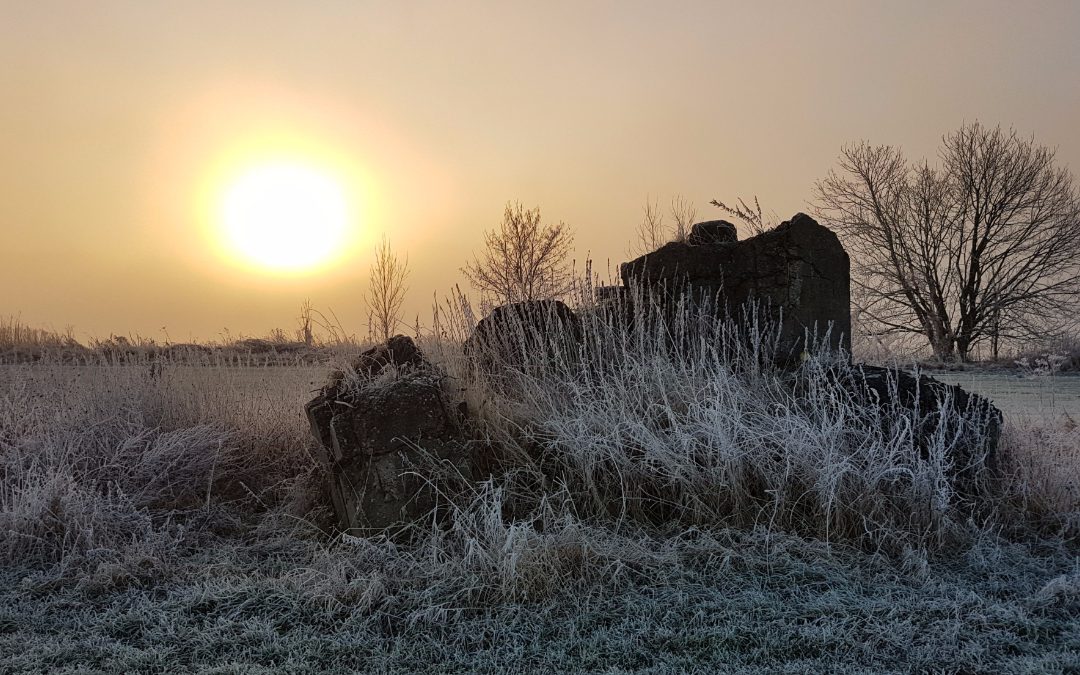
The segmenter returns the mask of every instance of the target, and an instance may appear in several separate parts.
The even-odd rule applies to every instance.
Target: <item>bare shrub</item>
[[[408,288],[405,282],[409,273],[407,260],[399,260],[390,248],[389,241],[384,237],[376,251],[376,257],[370,273],[367,301],[373,317],[375,334],[384,341],[388,340],[394,333],[401,318],[401,308]]]
[[[630,250],[631,254],[642,254],[655,250],[671,240],[664,222],[664,217],[657,201],[647,198],[643,210],[642,220],[638,227],[636,244]]]
[[[774,228],[780,221],[775,212],[770,212],[769,216],[764,215],[758,198],[755,194],[753,201],[752,207],[741,197],[737,198],[737,202],[731,206],[714,198],[710,203],[720,209],[727,215],[741,221],[745,230],[743,238],[755,236]]]
[[[678,195],[672,198],[671,205],[672,224],[675,241],[685,242],[688,239],[691,229],[696,219],[697,215],[696,209],[693,204],[686,199],[682,195]]]
[[[636,240],[630,248],[630,255],[642,255],[653,251],[670,242],[686,242],[697,216],[696,207],[682,195],[675,195],[671,200],[668,214],[671,218],[670,223],[665,220],[665,215],[661,209],[658,201],[647,197],[643,210],[642,220],[638,227]]]
[[[505,208],[502,221],[497,229],[486,231],[484,250],[461,270],[476,288],[499,303],[520,302],[560,297],[572,289],[572,277],[566,263],[572,247],[573,235],[566,223],[546,224],[542,222],[539,207],[525,210],[520,203],[512,204],[508,203]]]

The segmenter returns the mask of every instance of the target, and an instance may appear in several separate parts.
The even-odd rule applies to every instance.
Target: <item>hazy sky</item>
[[[151,2],[0,0],[0,312],[37,326],[74,327],[78,336],[134,333],[176,341],[293,327],[302,299],[335,311],[350,332],[367,333],[363,298],[374,242],[384,233],[411,264],[408,316],[429,320],[431,302],[461,281],[459,269],[513,199],[574,227],[579,258],[590,252],[600,270],[624,260],[648,194],[665,201],[680,193],[696,203],[701,220],[721,215],[707,201],[756,195],[783,218],[807,207],[814,182],[832,167],[842,144],[860,139],[900,145],[912,156],[933,156],[941,135],[970,120],[1010,125],[1057,149],[1059,161],[1080,172],[1080,2],[531,2]],[[357,246],[328,268],[285,277],[240,266],[217,252],[210,201],[238,170],[277,155],[306,158],[339,174],[359,207]]]

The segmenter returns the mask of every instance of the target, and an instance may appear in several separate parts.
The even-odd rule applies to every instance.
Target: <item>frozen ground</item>
[[[1058,376],[1020,375],[996,372],[977,372],[933,373],[934,377],[950,384],[956,384],[989,398],[1008,415],[1015,418],[1029,417],[1054,422],[1064,414],[1080,422],[1080,376],[1070,375]]]

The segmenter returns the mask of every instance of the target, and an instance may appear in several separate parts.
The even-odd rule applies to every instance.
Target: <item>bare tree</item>
[[[375,260],[371,270],[367,299],[375,329],[382,340],[388,340],[400,321],[401,309],[408,287],[404,284],[409,273],[407,257],[403,262],[391,249],[388,240],[384,237],[377,248]]]
[[[938,168],[925,161],[909,164],[898,148],[860,143],[842,148],[839,168],[817,183],[818,215],[839,233],[852,256],[856,297],[862,297],[862,313],[889,331],[922,334],[938,358],[969,360],[975,347],[988,341],[994,350],[1002,339],[1028,339],[1047,329],[1047,319],[1062,317],[1080,293],[1080,203],[1069,172],[1054,165],[1054,151],[998,127],[991,129],[974,122],[943,138]]]
[[[500,227],[485,233],[485,246],[482,255],[476,257],[461,270],[472,284],[483,293],[494,297],[496,301],[504,303],[553,298],[567,294],[573,286],[573,278],[566,261],[572,249],[573,235],[566,223],[543,224],[539,208],[524,210],[520,203],[513,204],[507,203]]]

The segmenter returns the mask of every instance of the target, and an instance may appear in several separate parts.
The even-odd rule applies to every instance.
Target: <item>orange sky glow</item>
[[[73,328],[79,338],[125,333],[174,342],[294,328],[302,301],[334,311],[350,333],[368,332],[363,297],[375,246],[383,235],[410,264],[407,322],[430,323],[432,302],[465,281],[459,271],[511,199],[573,226],[578,261],[590,254],[602,275],[625,259],[646,199],[682,195],[696,204],[700,220],[722,216],[708,201],[758,195],[764,207],[784,218],[809,207],[813,184],[833,167],[841,145],[861,139],[902,146],[912,158],[935,155],[940,136],[971,120],[1014,127],[1057,149],[1059,163],[1080,169],[1080,2],[823,2],[819,3],[623,2],[482,3],[474,2],[233,1],[221,3],[0,1],[0,316],[18,316],[33,327]],[[321,264],[286,270],[253,264],[224,243],[222,205],[243,176],[263,166],[295,167],[314,188],[272,208],[315,203],[349,216],[340,244]]]

